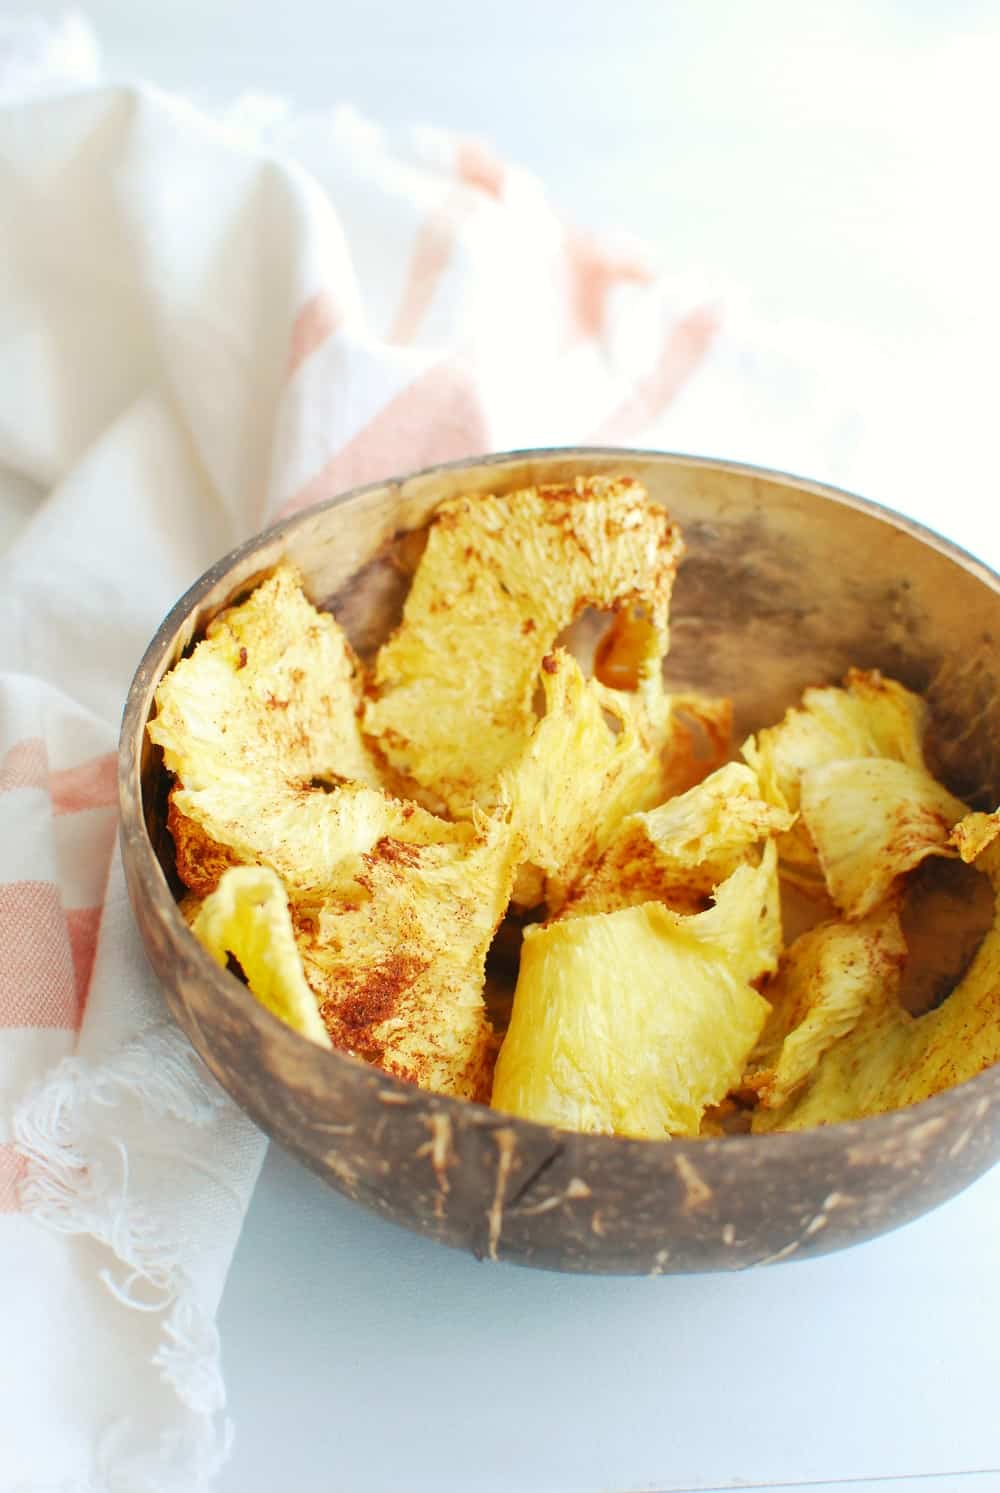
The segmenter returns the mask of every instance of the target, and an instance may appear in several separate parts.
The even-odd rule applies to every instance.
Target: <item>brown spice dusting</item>
[[[364,1034],[363,1029],[379,1025],[395,1013],[400,997],[426,969],[426,962],[412,955],[394,953],[380,964],[362,971],[355,982],[346,971],[341,977],[341,988],[336,1000],[325,1004],[323,1015],[335,1041],[338,1027],[342,1029],[342,1041],[346,1040],[353,1049],[373,1040],[370,1033]]]
[[[239,650],[239,660],[237,666],[238,669],[242,669],[246,666],[248,659],[248,654],[245,646],[241,646]]]
[[[380,862],[398,866],[414,866],[420,863],[422,847],[390,836],[385,836],[376,842],[371,851],[364,856],[365,861],[372,865]]]
[[[542,660],[541,668],[548,674],[551,675],[556,673],[558,669],[558,662],[554,655],[548,653]]]
[[[168,804],[167,827],[175,846],[175,863],[178,877],[196,896],[205,897],[215,890],[223,873],[231,867],[240,864],[239,858],[230,850],[214,841],[202,827],[176,809],[173,789]]]

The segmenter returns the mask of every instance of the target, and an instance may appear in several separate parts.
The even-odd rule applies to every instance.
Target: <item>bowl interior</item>
[[[1000,581],[986,567],[914,524],[817,484],[745,468],[646,453],[584,451],[530,454],[436,469],[401,482],[363,489],[283,524],[219,563],[173,612],[158,637],[158,682],[219,609],[241,594],[284,555],[301,568],[312,599],[333,611],[361,656],[368,659],[396,624],[419,555],[421,532],[436,504],[446,497],[571,478],[581,471],[636,475],[680,524],[688,546],[673,595],[671,648],[665,667],[670,685],[730,696],[734,703],[735,740],[778,718],[808,685],[838,681],[849,667],[879,668],[929,697],[932,714],[932,754],[950,788],[980,808],[1000,802],[1000,667],[995,640],[1000,632]],[[154,753],[145,762],[144,795],[152,806],[159,797]]]

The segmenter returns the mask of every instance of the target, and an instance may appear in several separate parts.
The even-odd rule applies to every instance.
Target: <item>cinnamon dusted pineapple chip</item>
[[[843,759],[806,770],[799,783],[802,820],[811,835],[831,898],[847,918],[863,918],[892,893],[900,878],[930,856],[954,857],[958,854],[950,837],[951,828],[968,812],[966,806],[921,768],[886,758]]]
[[[511,1023],[498,1060],[492,1102],[499,1108],[561,1126],[631,1135],[698,1134],[704,1110],[721,1102],[734,1086],[770,1009],[751,984],[776,968],[782,941],[776,846],[769,834],[788,825],[790,816],[758,799],[751,769],[733,764],[680,799],[627,819],[594,874],[551,925],[526,929]],[[687,916],[665,905],[672,899],[682,907],[701,906],[714,885],[714,906]]]
[[[954,830],[954,842],[962,857],[989,877],[996,898],[997,916],[963,978],[940,1006],[915,1018],[902,1008],[897,997],[897,982],[892,973],[870,993],[865,1009],[851,1031],[826,1050],[808,1083],[779,1110],[758,1109],[754,1117],[753,1130],[790,1130],[864,1117],[913,1104],[976,1075],[1000,1059],[1000,815],[970,815]]]
[[[278,780],[270,783],[271,807],[261,805],[256,838],[239,850],[280,876],[289,896],[294,936],[306,978],[333,1044],[427,1088],[464,1097],[483,1097],[488,1088],[490,1030],[482,997],[486,953],[509,900],[520,847],[504,816],[451,824],[358,783],[284,799]],[[230,833],[224,803],[198,801],[204,824],[213,832]]]
[[[387,809],[383,834],[373,837],[365,850],[354,848],[339,859],[322,898],[292,898],[293,923],[305,973],[334,1044],[426,1089],[474,1099],[488,1098],[492,1034],[483,1003],[486,953],[509,900],[520,849],[504,819],[476,816],[475,822],[450,825],[451,835],[430,841],[399,831],[394,807]]]
[[[150,739],[163,748],[165,765],[193,792],[245,775],[256,785],[264,772],[275,771],[286,780],[306,784],[317,778],[379,784],[378,771],[363,742],[359,725],[362,679],[360,666],[332,615],[316,610],[303,593],[300,576],[286,563],[258,585],[247,600],[224,611],[208,625],[205,638],[163,678],[156,692],[156,714],[147,727]]]
[[[516,767],[536,726],[533,700],[543,659],[550,654],[558,635],[586,608],[642,608],[655,636],[657,659],[667,652],[669,598],[683,542],[664,510],[651,502],[640,484],[627,478],[579,477],[574,483],[535,487],[503,495],[472,496],[441,503],[430,525],[427,544],[407,598],[401,625],[377,655],[375,678],[378,695],[365,708],[364,727],[392,768],[441,801],[454,816],[467,815],[475,802],[488,807],[495,799],[501,774]]]
[[[505,795],[511,800],[513,826],[522,839],[524,860],[515,889],[514,904],[528,908],[545,900],[550,912],[558,911],[575,885],[603,851],[625,816],[659,800],[663,792],[663,750],[670,731],[670,704],[663,691],[658,657],[637,691],[628,694],[585,679],[576,660],[560,648],[543,660],[541,676],[547,706],[518,761],[501,779]]]
[[[765,800],[793,813],[799,813],[803,773],[827,764],[857,758],[885,758],[926,772],[922,746],[926,717],[925,702],[902,686],[874,671],[850,670],[842,687],[806,689],[801,706],[790,708],[780,724],[760,731],[743,745],[743,757],[757,773]],[[817,880],[820,873],[809,828],[800,817],[778,840],[783,872],[787,874]]]
[[[290,917],[295,952],[321,1026],[334,1044],[439,1091],[477,1097],[487,1088],[489,1028],[482,999],[486,951],[509,899],[519,847],[504,813],[489,821],[450,823],[384,792],[359,732],[360,672],[333,618],[312,608],[290,567],[282,566],[243,603],[215,619],[204,641],[164,679],[157,693],[158,712],[149,729],[176,777],[168,818],[177,848],[177,870],[193,894],[206,900],[193,920],[216,954],[233,952],[265,1004],[284,1001],[302,1030],[304,1004],[292,972],[284,921]],[[268,970],[261,945],[267,933],[275,940],[275,967]]]
[[[773,1008],[744,1078],[745,1085],[756,1092],[760,1104],[769,1110],[779,1108],[805,1083],[827,1051],[856,1026],[863,1013],[896,995],[907,950],[896,909],[886,907],[855,923],[826,922],[802,934],[784,953],[776,979],[768,985],[766,994]]]
[[[277,822],[262,813],[262,833],[253,854],[261,863],[226,870],[193,919],[196,934],[224,888],[241,885],[244,872],[252,891],[268,877],[288,896],[294,950],[320,1021],[335,1046],[429,1089],[475,1099],[488,1094],[491,1033],[482,996],[487,951],[509,900],[521,848],[504,817],[476,816],[475,822],[448,823],[361,785],[344,785],[327,794],[316,792],[284,819],[285,837],[264,838]],[[234,933],[226,947],[241,962],[254,994],[261,994]]]
[[[793,815],[762,800],[755,773],[744,764],[730,763],[718,769],[700,784],[653,809],[624,819],[594,870],[573,895],[567,910],[573,914],[603,911],[648,900],[658,900],[680,912],[701,912],[712,892],[741,865],[756,862],[759,842],[790,827]]]
[[[491,1103],[500,1110],[564,1128],[650,1138],[697,1134],[705,1108],[719,1103],[737,1082],[766,1018],[768,1003],[736,973],[728,957],[694,931],[698,918],[685,919],[654,903],[527,929],[511,1022],[498,1059]]]

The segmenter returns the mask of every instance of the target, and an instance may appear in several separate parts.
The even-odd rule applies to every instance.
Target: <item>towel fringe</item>
[[[85,1106],[120,1107],[125,1100],[139,1104],[146,1119],[173,1118],[200,1128],[215,1118],[226,1100],[176,1027],[164,1021],[94,1067],[84,1058],[67,1057],[25,1097],[14,1117],[13,1140],[27,1161],[19,1192],[22,1209],[50,1230],[69,1235],[88,1235],[108,1247],[124,1270],[104,1269],[100,1278],[124,1308],[162,1314],[161,1339],[151,1363],[189,1413],[183,1425],[162,1433],[154,1458],[134,1445],[127,1419],[108,1427],[97,1453],[96,1481],[85,1493],[199,1493],[229,1457],[233,1427],[226,1417],[218,1330],[183,1268],[177,1246],[163,1237],[162,1229],[131,1193],[128,1151],[120,1136],[101,1137],[99,1150],[88,1154],[80,1138],[89,1128],[83,1120]]]

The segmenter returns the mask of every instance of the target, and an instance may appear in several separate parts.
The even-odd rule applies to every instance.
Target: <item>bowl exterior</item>
[[[406,583],[407,534],[419,529],[441,497],[601,471],[632,473],[671,511],[687,534],[689,553],[676,590],[669,679],[734,696],[738,731],[777,717],[805,685],[837,679],[850,664],[882,668],[927,693],[941,728],[937,766],[957,792],[992,808],[1000,799],[999,581],[987,568],[916,526],[850,496],[776,473],[656,453],[584,450],[522,453],[448,467],[347,495],[267,532],[213,567],[168,616],[139,667],[125,710],[120,751],[121,835],[126,876],[138,926],[172,1012],[218,1080],[261,1126],[344,1194],[389,1219],[478,1256],[564,1270],[653,1274],[738,1268],[826,1252],[876,1235],[918,1216],[956,1193],[1000,1158],[1000,1066],[913,1108],[868,1120],[785,1135],[649,1142],[568,1133],[418,1090],[341,1053],[321,1051],[276,1021],[195,943],[178,912],[171,884],[163,768],[144,731],[159,680],[217,611],[284,555],[301,565],[313,598],[331,604],[361,652],[369,654],[397,617]]]

